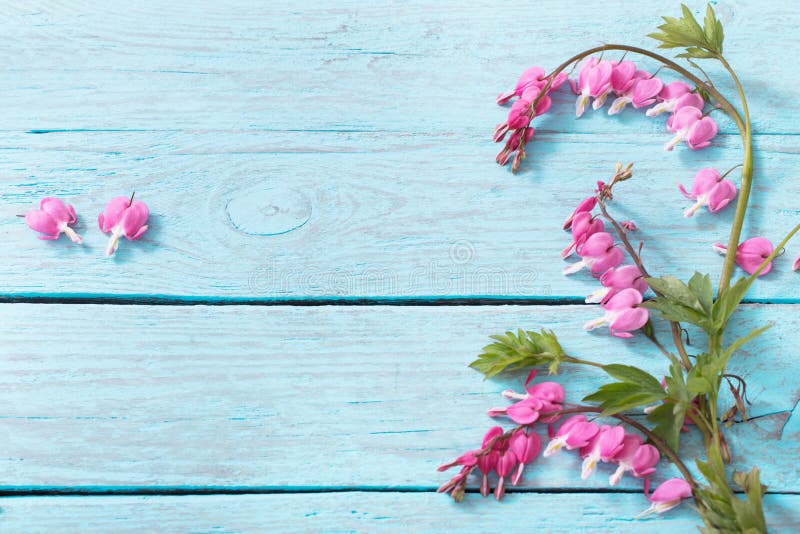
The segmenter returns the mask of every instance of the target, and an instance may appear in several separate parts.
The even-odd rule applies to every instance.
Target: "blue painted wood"
[[[1,519],[8,532],[49,533],[54,531],[138,533],[144,531],[171,532],[408,532],[440,532],[455,525],[464,532],[495,532],[519,530],[522,525],[547,533],[569,533],[583,530],[594,532],[621,532],[642,534],[657,532],[694,532],[700,521],[686,505],[660,517],[637,521],[630,520],[647,506],[643,496],[636,494],[509,494],[502,504],[482,501],[480,495],[469,495],[465,503],[457,505],[437,494],[423,493],[354,493],[317,494],[162,497],[37,497],[0,499]],[[795,533],[800,525],[800,495],[766,495],[765,506],[771,533]]]
[[[620,190],[620,216],[636,219],[652,272],[689,276],[694,268],[717,273],[722,262],[709,245],[725,239],[733,209],[716,218],[705,212],[689,222],[679,216],[686,203],[674,187],[706,164],[726,168],[740,161],[738,138],[722,134],[712,150],[663,153],[664,118],[648,119],[631,111],[613,119],[598,113],[574,121],[571,94],[560,92],[552,116],[544,117],[525,172],[517,177],[494,165],[490,131],[507,113],[492,102],[531,61],[551,66],[581,46],[618,39],[644,45],[664,2],[639,2],[635,18],[621,1],[583,10],[553,1],[512,39],[507,31],[521,27],[517,10],[420,2],[406,9],[337,2],[292,9],[243,1],[205,7],[144,5],[134,10],[117,3],[85,10],[54,4],[37,11],[18,6],[0,25],[12,47],[0,84],[5,104],[0,165],[0,230],[8,252],[0,269],[0,296],[108,296],[231,299],[430,296],[579,297],[590,291],[593,281],[564,279],[557,256],[567,238],[557,230],[568,211],[619,161],[636,160],[638,179]],[[786,110],[796,85],[790,56],[780,53],[784,42],[763,35],[790,35],[792,5],[788,0],[764,5],[741,1],[717,4],[730,42],[727,49],[750,91],[757,138],[756,185],[746,236],[763,234],[777,241],[798,218],[796,122]],[[143,242],[123,245],[117,259],[105,262],[94,220],[108,198],[134,191],[152,207],[152,227]],[[66,196],[77,206],[86,246],[40,242],[15,215],[31,208],[44,195]],[[785,258],[774,274],[753,289],[753,299],[799,302],[800,287]],[[580,11],[581,24],[563,28]]]

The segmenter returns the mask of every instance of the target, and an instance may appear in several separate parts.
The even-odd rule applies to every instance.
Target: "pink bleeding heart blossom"
[[[506,416],[518,424],[530,424],[540,420],[544,422],[553,422],[559,417],[546,414],[560,410],[565,397],[564,389],[560,384],[553,382],[545,382],[529,385],[537,373],[533,369],[525,382],[526,394],[520,394],[509,390],[503,391],[503,397],[522,400],[507,407],[502,408],[492,408],[486,412],[491,417]]]
[[[716,136],[718,129],[716,122],[708,116],[704,117],[702,111],[694,107],[686,106],[676,111],[668,125],[668,130],[676,135],[669,142],[665,144],[665,150],[669,151],[673,150],[676,145],[682,141],[686,142],[690,149],[695,150],[709,146],[712,139]]]
[[[566,220],[563,225],[563,230],[570,230],[574,219],[579,213],[586,212],[591,212],[596,205],[597,199],[593,196],[582,200],[578,206],[573,212]]]
[[[463,454],[451,462],[442,465],[437,468],[437,471],[442,472],[456,466],[462,466],[471,467],[477,465],[477,455],[480,451],[477,450],[473,451],[469,451]]]
[[[517,485],[521,479],[525,466],[531,463],[539,454],[542,448],[542,443],[540,438],[535,432],[526,432],[521,429],[513,433],[509,442],[509,447],[514,453],[519,464],[512,478],[512,484]]]
[[[622,290],[601,306],[607,311],[602,317],[587,322],[584,326],[585,330],[590,331],[607,324],[612,335],[621,338],[628,338],[632,337],[631,331],[637,330],[646,324],[649,318],[649,314],[647,309],[639,307],[643,300],[642,294],[634,288],[628,288]]]
[[[612,103],[607,114],[612,115],[619,114],[627,105],[633,102],[637,84],[641,81],[651,78],[650,73],[640,70],[635,71],[630,80],[624,80],[622,73],[617,75],[617,84],[620,85],[620,77],[626,82],[621,86],[625,89],[619,92],[614,85],[614,74],[612,71],[612,88],[618,96]],[[627,75],[629,71],[624,72]]]
[[[594,57],[590,57],[581,67],[577,84],[570,79],[570,83],[574,92],[579,95],[576,104],[576,117],[582,116],[588,103],[590,98],[594,98],[593,108],[597,109],[602,106],[608,93],[611,89],[611,76],[613,68],[612,63],[606,60],[599,60]]]
[[[110,233],[111,237],[105,250],[106,256],[112,256],[117,249],[120,237],[124,236],[129,240],[138,240],[148,228],[146,223],[149,216],[148,206],[142,201],[134,201],[133,196],[129,197],[120,196],[112,199],[106,206],[105,211],[98,216],[99,229],[104,233]]]
[[[501,442],[498,460],[494,469],[499,478],[497,486],[495,488],[494,495],[497,500],[501,500],[505,493],[505,481],[507,476],[512,473],[517,464],[517,458],[515,452],[509,446],[508,440]]]
[[[603,287],[595,291],[585,298],[585,303],[605,303],[621,291],[628,288],[632,288],[643,294],[647,290],[648,285],[638,267],[631,265],[627,265],[619,267],[612,268],[602,274],[599,280]]]
[[[566,258],[570,256],[575,248],[581,246],[591,235],[604,231],[604,224],[602,220],[594,217],[588,212],[579,212],[573,219],[571,227],[572,239],[571,243],[561,252],[561,257]]]
[[[652,503],[651,507],[637,516],[637,519],[655,513],[663,513],[679,505],[683,500],[692,496],[691,486],[684,480],[679,478],[672,478],[662,483],[653,493],[649,498]]]
[[[526,90],[531,87],[543,88],[546,84],[548,80],[544,69],[537,66],[526,69],[520,77],[514,89],[499,95],[496,100],[499,105],[507,103],[513,96],[521,97]],[[554,90],[561,86],[567,79],[566,73],[561,72],[555,77],[548,91]]]
[[[29,228],[41,234],[37,237],[42,240],[57,240],[62,232],[66,234],[73,242],[78,244],[82,243],[82,238],[69,226],[77,223],[77,217],[73,206],[65,203],[59,199],[54,197],[46,197],[40,201],[38,210],[31,210],[25,216],[25,221]]]
[[[624,259],[624,255],[622,251],[616,247],[612,236],[606,232],[598,232],[588,236],[584,242],[577,248],[577,252],[582,259],[564,268],[563,273],[567,275],[575,273],[587,266],[590,270],[592,275],[598,277],[610,268],[620,265]]]
[[[510,136],[504,147],[496,157],[496,162],[501,165],[506,165],[513,157],[512,170],[514,170],[519,166],[521,155],[521,148],[522,144],[526,144],[530,141],[534,134],[534,127],[529,127],[521,130],[515,130]],[[501,141],[505,135],[505,132],[500,138],[495,137],[497,142]]]
[[[592,422],[587,421],[586,415],[574,415],[566,420],[549,442],[543,454],[544,457],[550,457],[562,448],[569,450],[585,447],[599,431],[599,426]]]
[[[718,171],[712,168],[703,168],[695,175],[692,187],[691,192],[687,192],[683,185],[678,186],[682,194],[687,198],[696,201],[695,204],[688,208],[684,212],[684,217],[691,217],[705,205],[711,213],[716,213],[729,204],[737,194],[737,188],[730,180],[722,179]]]
[[[622,446],[612,460],[618,467],[616,471],[609,477],[609,484],[613,486],[619,483],[622,477],[626,472],[630,472],[635,478],[642,478],[655,472],[655,465],[660,461],[660,455],[657,448],[648,444],[643,444],[643,440],[640,436],[633,434],[627,434],[624,438]]]
[[[774,250],[772,243],[767,239],[763,237],[755,237],[742,242],[737,248],[735,259],[736,264],[738,265],[749,274],[754,274],[765,260],[771,255]],[[713,249],[719,253],[724,255],[727,251],[727,246],[720,244],[714,244]],[[761,272],[758,276],[763,276],[769,273],[774,263],[770,262]]]
[[[800,255],[798,255],[796,259],[794,261],[792,265],[792,269],[795,271],[796,271],[800,270]]]
[[[499,459],[500,454],[498,445],[499,439],[503,434],[503,429],[499,426],[493,426],[485,435],[482,442],[482,449],[484,449],[492,443],[492,447],[489,452],[478,456],[476,464],[478,469],[482,475],[482,480],[480,488],[480,494],[487,497],[491,490],[488,476],[495,468]]]
[[[581,478],[585,480],[593,473],[599,461],[610,462],[622,448],[625,435],[623,426],[615,426],[603,425],[598,432],[587,445],[581,448],[580,453],[584,460],[582,466]]]
[[[663,88],[663,82],[658,78],[652,77],[654,78],[640,79],[635,85],[631,103],[637,109],[649,106],[656,102],[658,96]]]
[[[646,111],[646,116],[653,117],[665,112],[671,112],[675,111],[678,100],[685,95],[691,93],[692,87],[687,83],[680,81],[677,81],[664,85],[658,96],[659,103]],[[703,109],[701,104],[699,109]]]
[[[633,220],[625,220],[620,222],[620,225],[626,233],[631,232],[638,230],[638,228],[636,224]]]
[[[702,111],[704,107],[705,103],[699,95],[695,93],[688,93],[676,99],[673,112],[669,117],[666,124],[667,129],[670,130],[676,114],[677,112],[686,107],[692,107]]]

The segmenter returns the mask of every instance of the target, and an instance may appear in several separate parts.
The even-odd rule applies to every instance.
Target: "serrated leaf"
[[[540,332],[524,331],[520,329],[516,332],[509,331],[502,334],[490,336],[494,342],[484,347],[482,352],[475,361],[471,362],[470,367],[482,373],[487,379],[505,371],[513,371],[545,364],[549,364],[549,369],[551,374],[555,373],[565,354],[554,333],[544,330]]]
[[[663,390],[657,393],[650,392],[633,383],[619,382],[602,385],[596,392],[586,396],[582,401],[598,403],[603,410],[602,416],[612,415],[633,408],[650,404],[657,402],[665,397]]]
[[[659,31],[647,35],[660,42],[657,48],[684,48],[685,52],[681,53],[677,57],[698,58],[712,58],[721,55],[724,36],[722,25],[716,17],[712,7],[708,4],[702,28],[687,5],[681,4],[682,17],[678,18],[672,17],[662,17],[664,23],[657,27]]]

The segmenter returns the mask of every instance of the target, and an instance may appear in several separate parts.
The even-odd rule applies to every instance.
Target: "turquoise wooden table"
[[[686,278],[695,270],[718,273],[723,260],[708,245],[727,236],[733,210],[684,221],[675,182],[687,182],[696,167],[736,162],[741,147],[733,125],[722,119],[713,149],[664,153],[663,123],[630,112],[611,118],[597,112],[575,121],[572,95],[557,92],[552,112],[542,120],[525,171],[515,176],[495,165],[491,130],[504,114],[493,102],[529,64],[554,65],[580,49],[610,41],[653,47],[646,37],[662,14],[679,8],[657,0],[633,2],[531,2],[530,6],[421,0],[404,4],[364,2],[5,2],[2,11],[0,198],[0,340],[0,531],[9,532],[497,531],[516,527],[560,531],[682,532],[699,523],[687,506],[646,522],[630,520],[647,505],[633,478],[610,490],[600,478],[582,483],[577,459],[563,455],[531,465],[524,483],[499,504],[471,493],[460,506],[434,491],[445,479],[435,466],[474,446],[490,423],[484,413],[519,376],[486,381],[466,367],[493,333],[514,327],[556,329],[570,351],[661,372],[663,365],[639,339],[616,342],[580,331],[597,310],[581,301],[594,288],[588,277],[565,279],[555,258],[566,243],[558,227],[566,213],[618,161],[635,160],[640,188],[631,188],[624,215],[640,223],[642,240],[662,243],[647,252],[652,271]],[[756,135],[756,185],[745,233],[779,239],[800,214],[800,123],[797,119],[796,8],[791,0],[719,1],[715,7],[726,28],[726,54],[749,91]],[[760,466],[768,490],[766,513],[774,532],[800,532],[799,332],[800,280],[785,261],[755,286],[733,330],[775,320],[775,335],[750,344],[732,367],[749,382],[752,421],[729,428],[734,467]],[[103,258],[104,239],[93,222],[108,198],[133,192],[151,206],[151,229],[139,243],[124,242],[113,259]],[[86,243],[42,242],[16,217],[50,194],[73,202]],[[555,377],[573,391],[588,393],[603,377],[584,370]],[[701,451],[697,437],[688,437],[686,447]]]

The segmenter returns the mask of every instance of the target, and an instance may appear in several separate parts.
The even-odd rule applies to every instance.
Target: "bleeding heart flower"
[[[660,102],[651,108],[647,110],[646,115],[650,117],[656,116],[664,112],[671,112],[675,111],[677,101],[685,95],[691,93],[692,87],[687,83],[680,81],[675,81],[664,86],[658,96]],[[702,104],[698,109],[702,109]]]
[[[484,449],[491,443],[493,443],[492,449],[487,453],[477,456],[477,460],[476,464],[479,470],[482,474],[482,482],[480,488],[480,494],[487,497],[491,490],[489,483],[488,475],[493,471],[499,459],[500,454],[498,445],[499,439],[503,434],[503,429],[499,426],[494,426],[488,430],[483,439],[481,447]]]
[[[794,261],[792,265],[792,269],[795,271],[796,271],[800,270],[800,255],[798,255],[796,259]]]
[[[679,189],[685,197],[696,201],[696,203],[684,211],[684,217],[692,217],[702,206],[708,206],[710,213],[716,213],[730,203],[737,193],[737,188],[730,180],[722,179],[718,171],[712,168],[703,168],[695,175],[692,187],[691,192],[687,192],[683,185],[678,184]]]
[[[599,431],[600,429],[595,423],[587,421],[587,418],[583,415],[574,415],[564,422],[549,443],[543,454],[544,457],[548,457],[556,453],[562,448],[569,450],[585,447]]]
[[[506,416],[519,424],[530,424],[540,419],[544,422],[554,422],[559,416],[546,416],[547,413],[560,410],[565,394],[563,387],[555,382],[546,382],[530,385],[536,374],[535,368],[529,374],[525,382],[526,394],[520,394],[506,389],[502,394],[505,398],[522,400],[505,408],[492,408],[486,413],[491,417]]]
[[[515,96],[521,97],[527,88],[534,87],[543,88],[547,82],[546,74],[544,69],[537,66],[526,69],[522,74],[513,90],[501,94],[496,98],[497,103],[501,105],[506,103]],[[556,76],[548,91],[554,90],[561,86],[567,79],[567,74],[562,72]]]
[[[599,277],[603,273],[609,269],[618,266],[624,259],[624,255],[621,250],[615,246],[613,237],[608,232],[599,232],[589,235],[584,242],[577,248],[577,252],[581,256],[581,260],[568,266],[563,270],[563,274],[568,275],[579,271],[585,267],[589,268],[593,276]]]
[[[601,306],[607,311],[602,317],[587,322],[584,326],[585,330],[590,331],[608,323],[611,334],[616,337],[625,338],[632,337],[631,331],[639,329],[646,324],[649,318],[648,310],[637,306],[643,302],[642,294],[634,288],[628,288],[622,290]]]
[[[517,458],[515,453],[509,446],[508,441],[504,441],[501,446],[500,454],[494,469],[499,477],[498,483],[495,489],[494,495],[497,500],[501,500],[505,493],[505,478],[513,471],[517,464]]]
[[[774,247],[768,239],[761,237],[755,237],[742,242],[737,248],[735,259],[736,264],[738,265],[749,274],[754,274],[760,266],[774,251]],[[713,249],[719,253],[724,255],[727,251],[727,246],[720,244],[714,244]],[[758,276],[763,276],[767,274],[771,271],[773,263],[771,261]]]
[[[692,107],[702,111],[704,107],[705,103],[699,95],[695,93],[688,93],[676,99],[673,112],[668,119],[666,125],[667,129],[671,131],[672,123],[677,112],[685,107]]]
[[[140,238],[148,228],[146,224],[149,215],[149,211],[145,203],[141,201],[134,201],[133,196],[129,197],[120,196],[112,199],[107,205],[103,213],[99,214],[98,221],[100,229],[103,233],[111,233],[111,237],[106,248],[106,256],[111,256],[116,251],[120,237],[124,236],[129,240],[135,240]]]
[[[632,104],[636,109],[648,106],[654,103],[663,88],[663,82],[657,78],[649,78],[647,79],[640,79],[635,85],[632,97]]]
[[[636,70],[630,82],[625,84],[626,89],[622,92],[614,91],[618,96],[612,103],[607,114],[612,115],[619,114],[627,105],[633,102],[635,90],[638,83],[651,78],[650,73],[640,70]],[[613,87],[613,72],[612,74],[612,89]]]
[[[618,464],[618,469],[609,477],[609,484],[612,486],[618,484],[625,472],[629,471],[637,478],[641,478],[649,475],[655,472],[655,466],[660,459],[660,455],[657,449],[653,446],[648,444],[644,444],[640,436],[633,434],[627,434],[624,438],[622,447],[613,458],[612,461]]]
[[[601,107],[607,95],[611,88],[611,76],[613,67],[611,62],[591,57],[582,65],[577,83],[570,82],[575,93],[579,95],[576,104],[576,116],[579,117],[583,114],[590,97],[595,99],[593,106],[596,110]]]
[[[571,243],[561,252],[561,257],[566,258],[570,256],[575,248],[581,246],[591,235],[604,231],[604,224],[602,220],[594,217],[588,212],[583,211],[574,216],[571,227],[572,239]]]
[[[62,232],[65,234],[75,243],[81,244],[82,238],[69,226],[77,222],[76,214],[72,205],[66,204],[58,198],[52,197],[46,197],[41,200],[39,206],[39,210],[31,210],[25,216],[25,222],[31,229],[42,234],[37,237],[42,240],[57,240]]]
[[[695,150],[709,146],[711,141],[717,133],[718,127],[715,121],[707,116],[704,117],[702,111],[692,106],[686,106],[675,112],[667,125],[669,131],[676,134],[669,142],[665,144],[665,150],[670,151],[679,143],[685,140],[690,149]]]
[[[569,217],[568,217],[563,226],[563,230],[569,230],[571,227],[575,216],[582,212],[591,212],[596,205],[597,199],[593,196],[582,200],[578,206]]]
[[[647,290],[648,285],[638,267],[631,265],[624,266],[610,269],[601,275],[600,282],[603,287],[587,296],[585,300],[586,303],[605,303],[621,291],[628,288],[633,288],[643,294]]]
[[[622,448],[625,435],[623,426],[613,426],[603,425],[598,432],[587,445],[581,448],[580,453],[584,460],[582,466],[581,479],[585,480],[593,473],[599,461],[610,462]]]
[[[653,503],[651,507],[637,516],[637,519],[655,513],[663,513],[679,505],[683,499],[691,497],[692,493],[691,487],[685,480],[678,478],[673,478],[662,483],[653,493],[648,499]]]
[[[542,448],[542,443],[540,437],[534,432],[526,432],[521,429],[513,433],[509,442],[509,447],[514,453],[519,465],[512,478],[512,484],[517,485],[521,479],[525,466],[533,461],[539,454]]]

